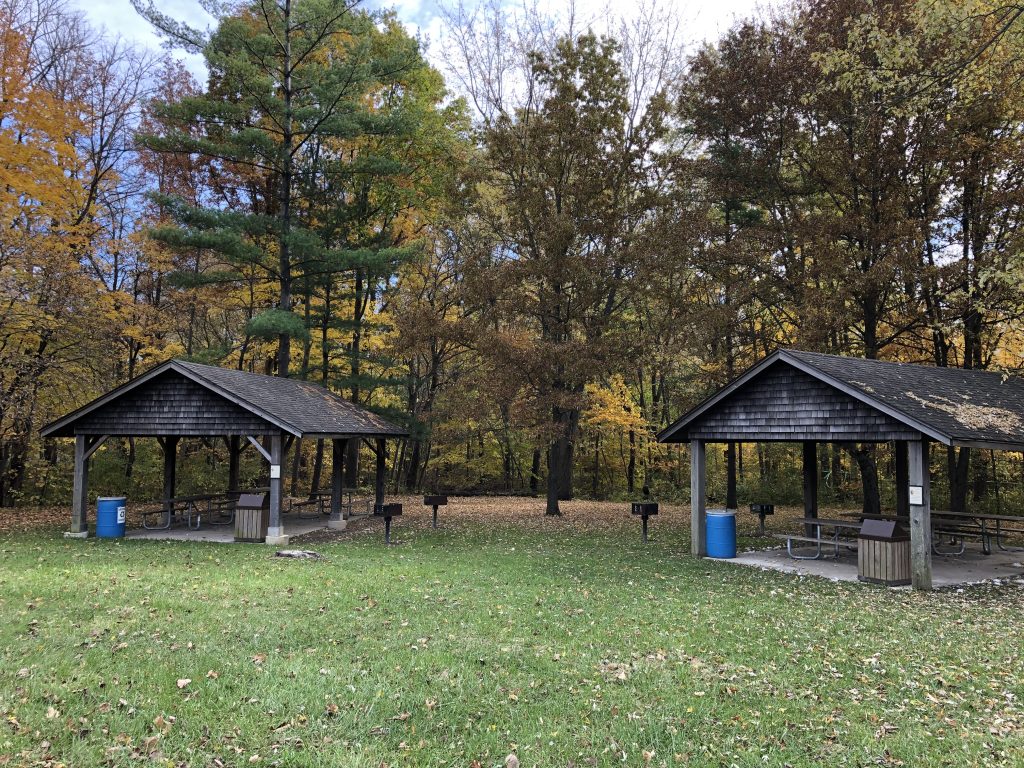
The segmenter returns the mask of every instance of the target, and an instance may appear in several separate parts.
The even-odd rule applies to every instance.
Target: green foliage
[[[309,337],[309,332],[302,318],[295,313],[279,309],[269,309],[253,317],[247,325],[247,332],[252,336],[269,340],[273,339],[280,335],[287,335],[295,338],[304,339]]]

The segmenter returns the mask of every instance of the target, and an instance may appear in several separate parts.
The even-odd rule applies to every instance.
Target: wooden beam
[[[170,500],[174,498],[176,493],[176,471],[177,449],[180,438],[174,436],[165,438],[162,442],[164,457],[164,472],[163,493],[168,511],[172,505]]]
[[[896,441],[895,446],[895,476],[896,498],[896,512],[897,516],[905,517],[909,516],[908,488],[909,484],[908,465],[908,441]]]
[[[926,438],[918,441],[910,441],[908,445],[908,473],[909,485],[908,489],[911,543],[911,578],[913,588],[919,590],[932,590],[932,549],[930,495],[929,445]],[[920,488],[920,498],[916,498],[916,488]]]
[[[376,462],[375,485],[375,509],[380,507],[384,502],[385,490],[386,452],[386,441],[380,438],[376,440]]]
[[[287,538],[284,533],[281,517],[282,507],[283,469],[282,464],[284,452],[282,434],[278,433],[270,436],[270,496],[269,523],[267,537],[267,543],[276,545],[287,544]]]
[[[337,524],[343,519],[342,508],[342,501],[345,457],[347,449],[348,439],[332,439],[332,460],[330,521]]]
[[[98,448],[108,439],[109,435],[102,435],[89,438],[85,454],[85,458],[87,459],[91,458]]]
[[[240,491],[240,458],[243,447],[239,436],[234,435],[226,438],[229,455],[228,483],[227,491]]]
[[[253,445],[268,462],[273,463],[272,454],[266,450],[256,437],[249,435],[247,437],[248,442]]]
[[[692,554],[702,557],[706,555],[706,457],[705,442],[693,439],[690,443],[691,473],[691,548]]]
[[[75,435],[74,475],[71,528],[69,533],[73,536],[83,537],[88,535],[87,518],[88,494],[88,478],[89,460],[87,456],[87,435]]]
[[[805,517],[818,518],[818,478],[817,443],[810,441],[803,441],[802,448],[803,504]],[[814,526],[806,525],[806,536],[815,536]]]

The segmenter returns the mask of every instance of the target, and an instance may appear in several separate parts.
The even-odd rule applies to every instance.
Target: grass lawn
[[[1019,586],[983,587],[927,595],[771,573],[690,558],[685,508],[663,510],[646,548],[623,505],[571,503],[563,520],[543,520],[541,501],[504,499],[486,502],[453,500],[436,532],[412,499],[394,532],[401,545],[385,548],[378,527],[308,544],[326,557],[320,561],[274,559],[266,546],[61,540],[56,529],[0,533],[0,766],[244,766],[499,766],[513,752],[523,766],[656,765],[796,766],[843,765],[1024,765],[1024,643],[1021,632],[1024,591]]]

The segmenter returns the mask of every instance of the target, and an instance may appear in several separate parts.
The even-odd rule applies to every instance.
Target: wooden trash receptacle
[[[234,540],[240,542],[252,542],[261,543],[266,541],[269,523],[269,508],[265,506],[266,494],[248,494],[244,493],[239,496],[236,506],[235,517],[235,531]]]
[[[890,586],[901,586],[911,584],[910,550],[910,536],[896,521],[884,520],[865,520],[858,535],[858,580]]]

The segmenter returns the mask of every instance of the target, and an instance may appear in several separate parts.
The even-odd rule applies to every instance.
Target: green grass
[[[139,542],[63,541],[54,532],[0,536],[0,765],[127,766],[131,765],[438,766],[502,765],[512,751],[524,766],[651,765],[1020,765],[1024,753],[1022,591],[1016,586],[924,595],[757,571],[689,558],[683,528],[655,524],[653,543],[644,549],[632,527],[625,532],[565,530],[565,536],[503,525],[433,532],[396,527],[404,544],[386,550],[377,534],[317,545],[327,560],[276,560],[265,547]]]

